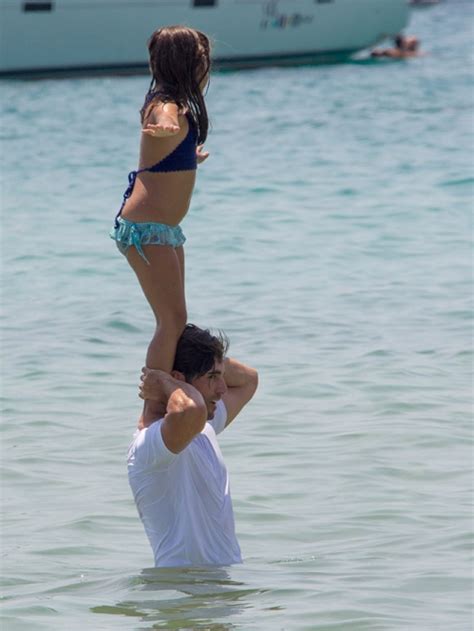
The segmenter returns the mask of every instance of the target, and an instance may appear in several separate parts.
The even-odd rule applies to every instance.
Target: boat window
[[[216,6],[217,4],[217,0],[193,0],[193,6],[196,7],[209,7]]]
[[[22,8],[24,12],[48,12],[53,10],[53,2],[24,2]]]

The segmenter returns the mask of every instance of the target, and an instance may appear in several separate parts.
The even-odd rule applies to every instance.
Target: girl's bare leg
[[[183,288],[183,292],[184,294],[185,282],[185,264],[184,247],[180,246],[175,249],[176,255],[177,255],[180,268]]]
[[[182,247],[174,249],[170,246],[154,245],[143,245],[143,250],[150,265],[145,262],[133,246],[127,251],[127,259],[136,274],[145,295],[152,309],[156,319],[156,330],[147,351],[146,362],[147,367],[171,372],[173,366],[177,342],[185,326],[187,318],[184,287],[184,252]],[[151,401],[146,401],[142,421],[149,422],[162,412],[161,405]]]

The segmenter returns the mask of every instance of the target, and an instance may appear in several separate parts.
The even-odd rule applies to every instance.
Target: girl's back
[[[137,175],[131,196],[127,199],[122,211],[122,216],[130,221],[145,222],[161,222],[173,226],[179,224],[188,211],[196,177],[196,135],[195,126],[189,115],[182,113],[172,116],[168,114],[162,104],[157,104],[149,113],[143,124],[143,129],[147,130],[147,125],[163,126],[168,122],[174,122],[180,129],[171,135],[155,136],[142,132],[138,170],[144,170]]]

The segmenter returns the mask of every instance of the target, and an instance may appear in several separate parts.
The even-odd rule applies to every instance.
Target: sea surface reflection
[[[92,613],[126,616],[138,618],[143,622],[151,623],[153,629],[197,629],[213,631],[229,631],[236,628],[235,624],[224,621],[230,617],[234,619],[246,609],[252,606],[248,598],[264,591],[246,586],[243,582],[235,580],[225,568],[146,568],[137,576],[130,579],[133,586],[129,591],[137,597],[118,602],[114,605],[99,605],[91,609]]]

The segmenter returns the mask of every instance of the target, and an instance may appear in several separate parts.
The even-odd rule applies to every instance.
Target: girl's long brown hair
[[[152,104],[158,102],[174,102],[181,108],[187,107],[197,127],[199,145],[204,143],[207,137],[209,124],[207,111],[201,88],[201,84],[210,71],[210,43],[208,37],[202,32],[180,25],[161,28],[154,32],[150,38],[148,44],[152,80],[142,108],[140,112],[142,124]]]

